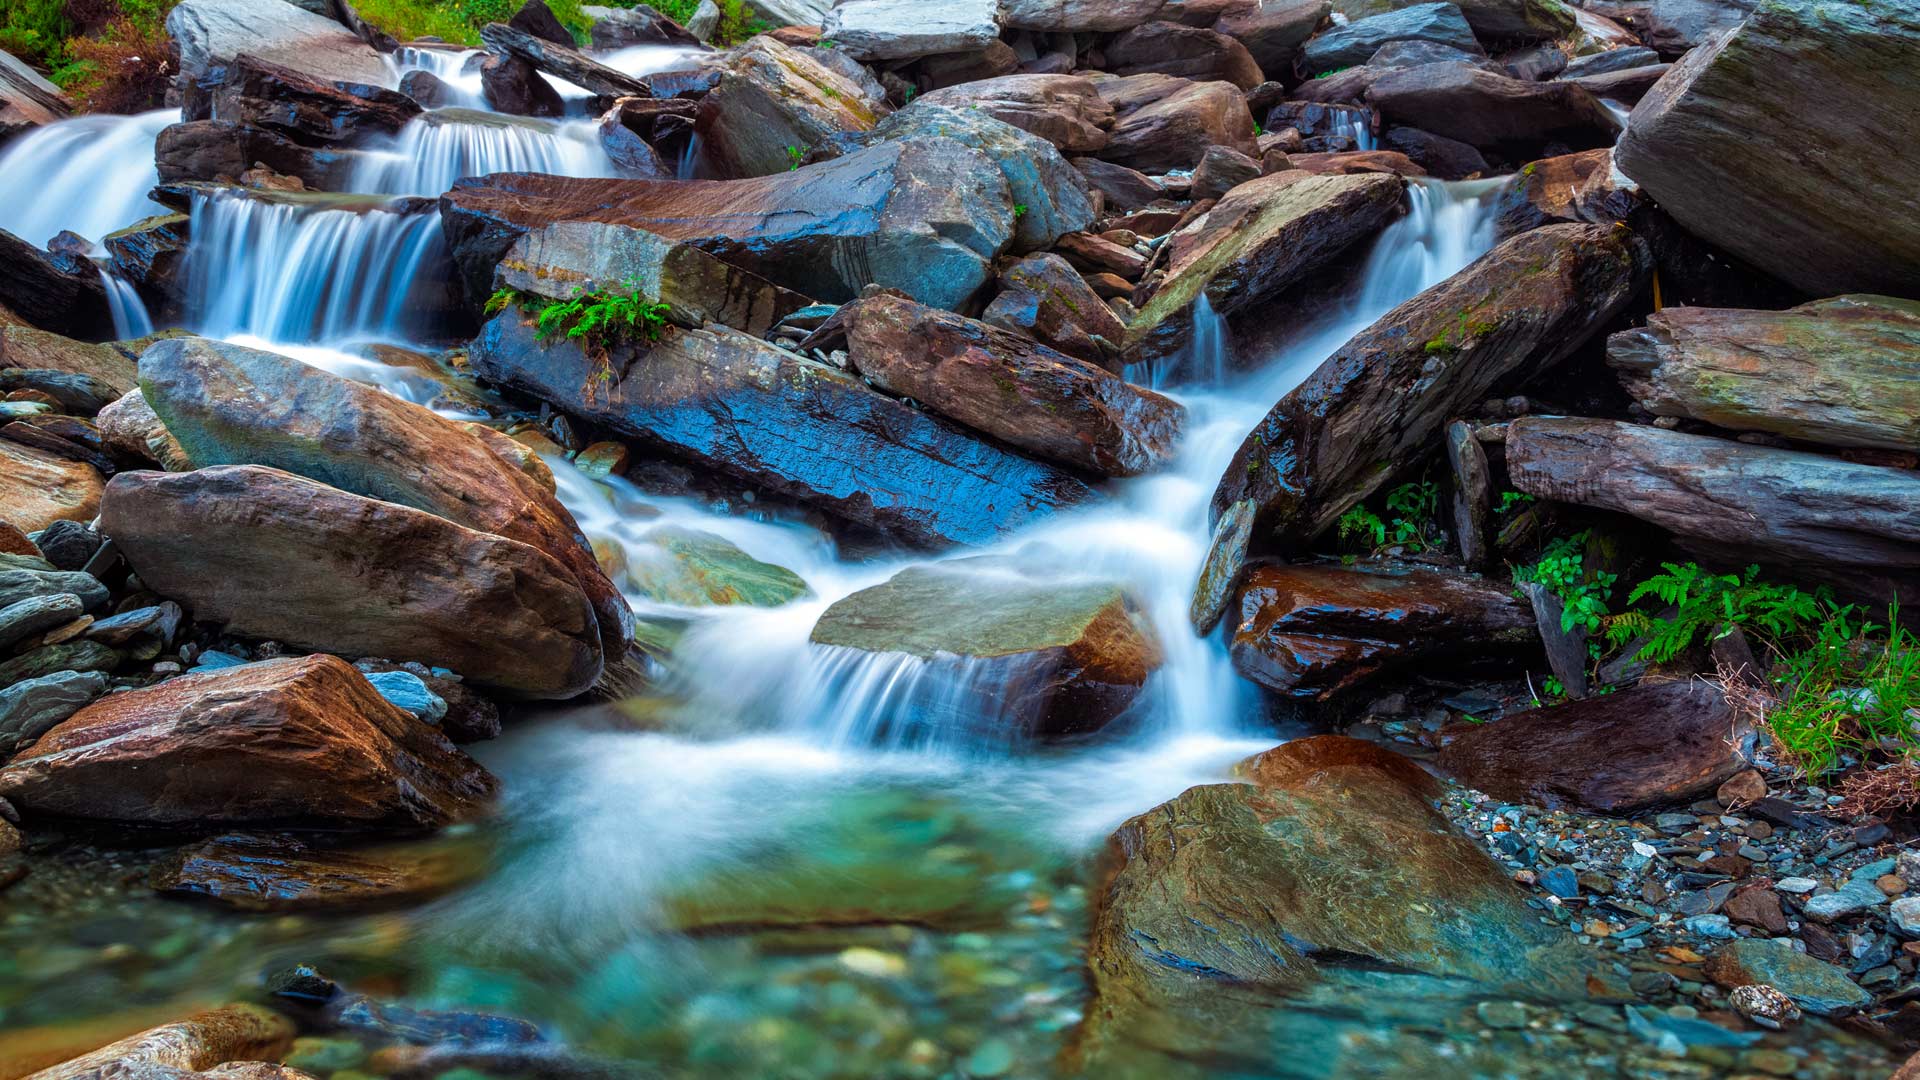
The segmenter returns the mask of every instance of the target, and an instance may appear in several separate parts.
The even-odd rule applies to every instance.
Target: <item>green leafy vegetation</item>
[[[108,112],[134,112],[161,106],[173,70],[163,22],[177,0],[13,0],[0,7],[0,48],[36,68],[86,110]]]
[[[1628,596],[1629,605],[1653,597],[1671,614],[1650,615],[1643,611],[1626,611],[1609,620],[1608,639],[1616,647],[1645,636],[1637,657],[1657,663],[1668,662],[1697,641],[1718,639],[1738,629],[1752,630],[1769,643],[1788,638],[1821,615],[1817,597],[1796,588],[1758,581],[1758,566],[1750,566],[1741,574],[1710,574],[1695,564],[1663,563],[1664,572],[1639,583]]]
[[[1371,554],[1394,546],[1414,555],[1440,546],[1440,532],[1437,520],[1440,493],[1437,483],[1423,480],[1400,485],[1389,492],[1384,499],[1385,516],[1362,505],[1349,509],[1337,522],[1338,536],[1344,541],[1356,541]]]
[[[1898,624],[1898,607],[1890,608],[1885,626],[1858,617],[1852,605],[1841,606],[1824,602],[1821,619],[1809,629],[1804,647],[1780,654],[1771,674],[1775,700],[1760,707],[1761,719],[1783,755],[1810,776],[1819,777],[1836,770],[1845,754],[1863,759],[1876,751],[1906,757],[1920,747],[1920,641]]]
[[[513,305],[532,312],[538,334],[544,341],[560,337],[601,346],[625,340],[659,341],[671,306],[649,300],[637,281],[623,281],[622,290],[586,293],[566,301],[550,301],[509,288],[496,289],[484,306],[485,315],[493,316]]]
[[[805,151],[802,147],[794,145],[788,145],[784,149],[789,162],[788,171],[795,171],[800,167],[805,155]]]
[[[355,9],[368,23],[402,41],[431,36],[455,43],[473,46],[480,44],[479,29],[490,23],[509,21],[525,0],[355,0]],[[593,20],[582,11],[583,0],[546,0],[548,7],[579,43],[586,41]],[[633,7],[636,2],[613,0],[608,6]]]
[[[715,0],[722,16],[710,43],[723,47],[740,43],[758,34],[765,33],[778,28],[755,15],[752,10],[746,7],[745,0]],[[699,6],[699,0],[647,0],[647,6],[684,26],[691,21]],[[642,0],[615,0],[610,6],[630,8],[638,5]]]
[[[1558,538],[1548,543],[1537,563],[1514,570],[1515,584],[1540,584],[1562,601],[1562,629],[1568,631],[1583,628],[1590,633],[1599,631],[1608,615],[1607,605],[1619,576],[1589,564],[1589,545],[1593,538],[1591,532],[1584,530],[1571,536]]]
[[[1499,503],[1495,509],[1498,514],[1505,515],[1535,501],[1534,496],[1525,493],[1514,491],[1507,491],[1502,493]]]

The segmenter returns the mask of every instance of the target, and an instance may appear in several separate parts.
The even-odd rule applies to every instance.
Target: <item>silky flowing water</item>
[[[510,714],[505,738],[468,748],[504,781],[497,814],[436,841],[473,870],[461,886],[411,909],[364,916],[244,916],[156,898],[143,882],[151,853],[138,844],[61,849],[0,900],[0,1029],[66,1024],[259,994],[263,972],[307,962],[360,989],[422,1007],[507,1013],[533,1021],[574,1055],[615,1065],[601,1073],[554,1065],[546,1075],[800,1076],[1054,1076],[1087,1000],[1082,948],[1096,857],[1114,826],[1278,741],[1250,687],[1232,672],[1220,637],[1197,638],[1186,623],[1189,594],[1208,538],[1207,501],[1224,466],[1257,418],[1344,341],[1395,305],[1460,269],[1491,246],[1494,181],[1410,183],[1408,213],[1378,239],[1346,298],[1300,326],[1270,358],[1228,358],[1225,329],[1205,310],[1194,353],[1153,377],[1191,410],[1186,440],[1172,468],[1113,486],[1112,499],[1008,535],[985,554],[1045,581],[1119,580],[1139,598],[1167,654],[1135,708],[1098,739],[1044,747],[992,735],[1005,688],[969,667],[812,646],[807,634],[826,606],[929,556],[845,556],[828,535],[736,494],[723,502],[654,495],[620,479],[596,480],[552,458],[560,496],[598,546],[644,561],[660,528],[704,529],[804,578],[809,595],[777,608],[676,606],[632,596],[641,617],[680,628],[672,656],[641,696],[622,702]],[[437,215],[217,198],[194,203],[186,327],[285,354],[424,404],[441,400],[432,377],[374,359],[369,343],[417,343],[431,334],[408,295],[445,260]],[[1129,1075],[1487,1075],[1478,1051],[1443,1037],[1460,999],[1410,996],[1385,994],[1297,1004],[1282,1013],[1297,1040],[1268,1061],[1141,1062]],[[100,125],[117,148],[109,186],[29,220],[12,200],[0,203],[29,233],[116,227],[147,211],[121,176],[145,168],[154,114]],[[368,185],[388,195],[442,183],[443,169]],[[26,153],[31,140],[57,143],[62,124],[31,136],[11,154],[46,176],[59,167]],[[423,169],[434,153],[410,131],[395,146]],[[1564,1061],[1503,1063],[1515,1075],[1560,1074]],[[454,81],[452,59],[401,56]],[[19,183],[25,170],[0,162],[0,182]]]

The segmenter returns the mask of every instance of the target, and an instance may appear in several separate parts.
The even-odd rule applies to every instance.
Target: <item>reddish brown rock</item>
[[[352,667],[334,656],[316,655],[256,663],[173,679],[152,687],[103,697],[48,732],[0,771],[0,793],[26,811],[98,820],[191,826],[275,822],[353,827],[430,828],[472,817],[493,794],[495,779],[432,728],[390,704]]]
[[[375,135],[395,135],[423,110],[407,96],[378,86],[347,86],[320,79],[252,55],[240,55],[227,67],[223,80],[208,96],[190,95],[188,100],[199,107],[183,111],[184,121],[218,119],[267,130],[310,145],[347,144]]]
[[[1108,70],[1122,77],[1156,72],[1201,82],[1223,81],[1247,91],[1266,80],[1259,66],[1245,46],[1233,38],[1213,30],[1167,22],[1149,22],[1120,34],[1104,46]]]
[[[356,656],[376,656],[449,668],[472,680],[525,697],[565,699],[593,687],[602,669],[601,635],[588,601],[564,566],[537,548],[503,537],[475,531],[415,508],[356,496],[279,470],[254,466],[225,466],[178,474],[122,473],[114,479],[101,503],[102,526],[149,589],[180,602],[198,619],[221,623],[232,633]]]
[[[1772,935],[1782,935],[1789,932],[1789,925],[1777,894],[1766,884],[1746,888],[1729,898],[1722,909],[1731,921],[1743,925],[1755,927]]]
[[[1500,240],[1552,222],[1575,222],[1583,220],[1577,209],[1582,189],[1596,172],[1604,173],[1610,167],[1611,150],[1602,148],[1532,162],[1521,169],[1501,193],[1497,203],[1496,233]]]
[[[1749,764],[1739,748],[1751,742],[1752,732],[1728,704],[1719,688],[1701,679],[1644,684],[1616,693],[1515,714],[1481,725],[1457,725],[1442,732],[1447,742],[1438,760],[1441,770],[1463,784],[1503,799],[1607,814],[1624,814],[1658,806],[1686,803],[1710,793]]]
[[[0,520],[22,533],[38,532],[57,520],[90,521],[97,513],[104,481],[95,467],[6,439],[0,439]]]
[[[943,105],[954,109],[975,109],[1053,143],[1063,153],[1097,152],[1107,145],[1115,111],[1100,95],[1092,82],[1079,76],[1063,75],[1020,74],[963,83],[928,93],[916,99],[921,104]]]
[[[903,397],[1033,455],[1105,476],[1131,476],[1153,469],[1169,459],[1181,431],[1185,409],[1164,397],[1129,383],[1093,363],[1060,353],[997,327],[884,294],[847,305],[805,347],[819,347],[843,333],[852,367],[879,389]]]
[[[1501,586],[1475,576],[1430,570],[1383,567],[1352,568],[1327,565],[1267,565],[1251,569],[1239,597],[1237,621],[1232,627],[1231,654],[1236,671],[1278,693],[1297,698],[1325,700],[1380,677],[1419,668],[1457,670],[1464,663],[1512,659],[1538,642],[1529,607]]]
[[[1151,173],[1193,168],[1211,145],[1223,145],[1252,157],[1259,153],[1253,119],[1242,94],[1230,84],[1219,82],[1196,82],[1155,74],[1106,79],[1095,82],[1100,94],[1115,108],[1116,121],[1107,147],[1099,155],[1102,159]]]
[[[594,607],[601,648],[608,657],[624,656],[633,619],[623,598],[600,569],[570,513],[543,484],[458,423],[387,393],[275,354],[207,339],[174,339],[156,343],[141,358],[143,397],[194,465],[264,465],[305,476],[357,494],[426,511],[473,530],[526,544],[557,560]]]
[[[998,279],[1002,290],[982,314],[983,322],[1020,333],[1058,351],[1117,371],[1120,347],[1125,337],[1125,327],[1078,272],[1062,256],[1050,254],[1032,255],[1003,269]]]
[[[1572,82],[1526,82],[1490,72],[1468,63],[1453,62],[1398,69],[1373,82],[1365,97],[1390,123],[1409,125],[1485,149],[1559,141],[1578,148],[1604,147],[1612,143],[1619,125],[1591,93]]]
[[[1077,267],[1088,272],[1111,272],[1124,278],[1137,279],[1144,271],[1147,258],[1130,248],[1092,234],[1084,233],[1070,233],[1060,238],[1055,248]]]
[[[1288,158],[1291,168],[1318,175],[1356,175],[1372,173],[1382,173],[1400,176],[1426,176],[1426,170],[1404,154],[1390,150],[1373,150],[1324,153],[1292,154]]]
[[[424,901],[455,887],[480,869],[476,851],[415,843],[341,849],[314,845],[291,835],[234,834],[211,839],[181,849],[155,867],[151,883],[158,892],[206,900],[237,911],[262,912],[357,910]]]

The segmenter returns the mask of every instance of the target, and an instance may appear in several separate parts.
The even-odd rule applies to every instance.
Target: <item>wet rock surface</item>
[[[0,794],[29,812],[101,820],[201,827],[232,823],[273,822],[415,829],[445,824],[480,812],[494,789],[493,777],[436,733],[383,700],[359,673],[335,657],[319,656],[246,665],[178,679],[154,688],[109,696],[55,727],[0,771]]]

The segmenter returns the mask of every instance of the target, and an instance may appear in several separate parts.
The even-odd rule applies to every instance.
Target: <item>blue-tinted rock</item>
[[[1755,984],[1772,986],[1788,996],[1805,1011],[1822,1016],[1840,1015],[1856,1010],[1872,1000],[1872,995],[1851,981],[1841,969],[1808,956],[1783,943],[1760,939],[1747,939],[1727,944],[1708,959],[1704,972],[1717,983],[1728,988]]]
[[[447,702],[432,692],[418,676],[404,671],[388,671],[368,674],[367,679],[381,696],[404,711],[429,722],[437,722],[447,714]]]
[[[29,744],[43,733],[71,716],[104,692],[107,678],[98,672],[64,671],[0,688],[0,761],[20,747]]]
[[[1355,21],[1344,27],[1334,28],[1311,39],[1301,53],[1306,74],[1315,75],[1365,63],[1383,46],[1390,42],[1412,40],[1438,43],[1480,56],[1483,51],[1460,8],[1452,3],[1430,3],[1408,7]]]

